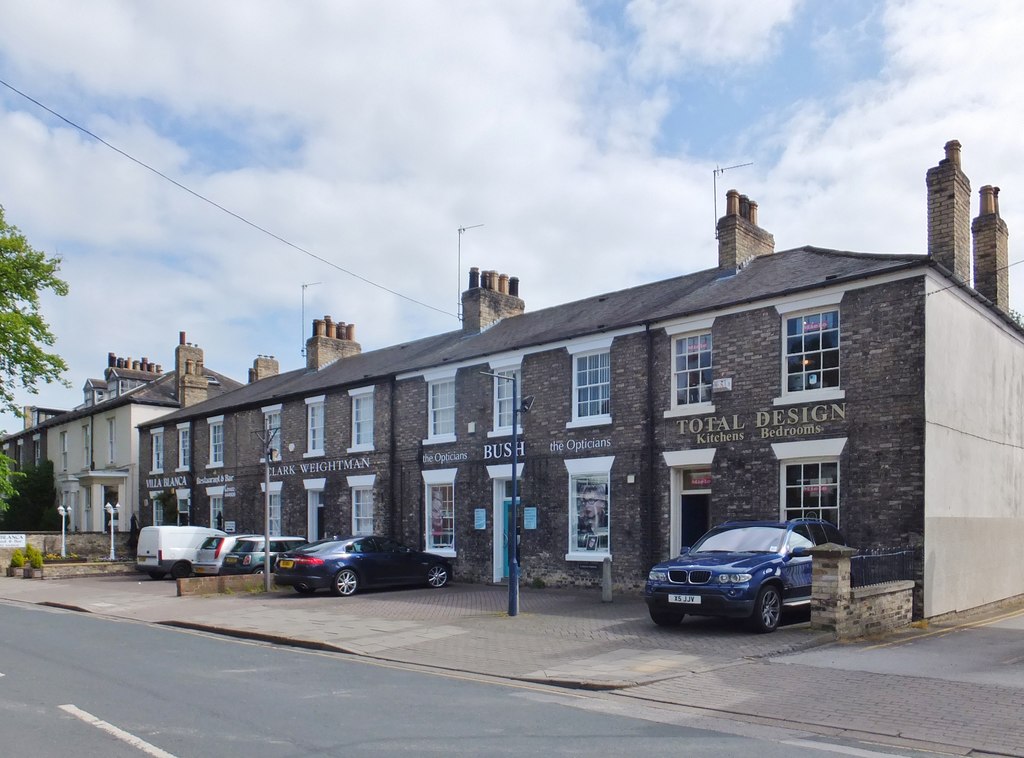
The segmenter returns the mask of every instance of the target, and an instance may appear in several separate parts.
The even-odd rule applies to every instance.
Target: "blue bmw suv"
[[[677,626],[686,615],[716,616],[746,619],[752,630],[764,633],[775,631],[783,609],[809,604],[811,585],[811,558],[807,550],[813,546],[828,543],[847,545],[846,540],[836,527],[827,521],[815,519],[797,519],[784,522],[758,521],[729,522],[711,529],[692,547],[684,548],[678,558],[658,564],[651,569],[645,587],[645,597],[652,620],[660,626]]]

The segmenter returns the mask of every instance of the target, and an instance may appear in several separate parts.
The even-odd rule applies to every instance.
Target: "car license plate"
[[[236,564],[238,560],[237,556],[227,556],[224,561],[225,564],[230,565]]]
[[[292,568],[294,564],[294,561],[290,559],[283,559],[277,562],[278,567],[283,568]]]
[[[669,603],[699,604],[701,603],[701,596],[696,595],[669,594],[668,599]]]

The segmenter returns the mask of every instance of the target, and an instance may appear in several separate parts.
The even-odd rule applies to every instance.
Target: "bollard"
[[[602,602],[608,603],[612,601],[611,556],[608,556],[603,559],[602,570]]]

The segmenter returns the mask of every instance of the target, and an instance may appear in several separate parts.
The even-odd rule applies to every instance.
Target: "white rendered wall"
[[[938,280],[928,280],[927,289],[935,293],[926,297],[925,454],[924,616],[929,617],[970,608],[1024,593],[1024,574],[1017,559],[1024,547],[1024,346],[1021,337],[958,289],[942,291]]]

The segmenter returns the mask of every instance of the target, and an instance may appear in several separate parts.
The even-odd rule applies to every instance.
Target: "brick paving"
[[[602,604],[599,591],[522,589],[519,616],[507,616],[507,588],[478,585],[454,585],[440,591],[425,589],[367,593],[338,599],[321,593],[309,597],[286,591],[178,597],[175,583],[128,576],[42,581],[0,577],[0,600],[50,604],[120,618],[188,626],[245,637],[312,646],[387,660],[562,686],[614,690],[620,696],[701,709],[708,714],[865,739],[873,735],[921,749],[938,747],[963,754],[975,751],[1024,758],[1024,689],[866,672],[781,662],[786,654],[831,642],[802,623],[788,625],[769,635],[754,635],[732,621],[688,617],[678,629],[653,626],[640,597],[624,594]]]

